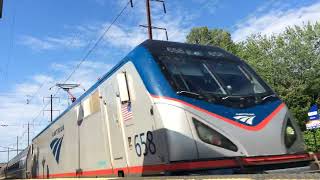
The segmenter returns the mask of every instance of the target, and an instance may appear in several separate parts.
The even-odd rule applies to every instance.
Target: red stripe
[[[243,124],[239,123],[235,121],[219,115],[208,111],[206,110],[193,105],[181,100],[173,98],[160,96],[150,95],[154,98],[161,99],[165,99],[177,102],[190,107],[196,110],[207,114],[213,117],[217,118],[234,125],[247,130],[256,131],[260,130],[266,126],[273,118],[285,105],[286,104],[282,103],[270,114],[263,120],[262,121],[262,122],[255,126],[247,126]]]
[[[239,160],[233,159],[229,159],[227,160],[213,160],[209,161],[187,162],[183,162],[167,164],[152,165],[140,166],[135,166],[127,168],[106,169],[89,171],[85,171],[80,174],[72,173],[50,174],[49,178],[73,177],[103,176],[110,175],[118,175],[118,171],[121,170],[126,174],[130,174],[153,173],[158,173],[168,171],[189,170],[206,169],[223,168],[227,168],[240,167]],[[311,160],[310,154],[294,154],[292,155],[279,155],[275,156],[255,157],[249,157],[240,159],[242,165],[247,166],[259,165],[277,163],[284,163],[300,161],[304,161]],[[39,176],[36,178],[46,178],[46,176]]]
[[[265,164],[280,163],[300,161],[306,160],[310,160],[310,158],[311,158],[309,154],[295,154],[291,155],[283,155],[273,156],[257,157],[253,157],[243,158],[242,160],[245,166],[246,165],[254,165]]]
[[[111,169],[106,169],[102,170],[88,171],[83,172],[81,175],[82,176],[97,176],[108,175],[113,174],[113,170]]]
[[[105,169],[101,170],[87,171],[82,172],[82,174],[70,173],[50,174],[49,177],[52,178],[73,177],[81,177],[111,175],[118,175],[118,171],[120,170],[124,171],[125,174],[131,174],[152,173],[157,173],[167,171],[188,170],[192,170],[210,168],[232,167],[234,167],[238,166],[237,162],[234,160],[229,159],[231,160],[215,160],[211,161],[191,162],[185,162],[169,164],[152,165],[142,166],[135,166],[127,168]],[[39,176],[36,178],[46,178],[46,176]]]
[[[128,112],[124,113],[122,114],[124,115],[132,115],[132,113]]]
[[[129,114],[130,115],[125,115],[122,117],[127,118],[129,117],[130,118],[133,116]]]
[[[124,117],[132,116],[132,114],[123,114],[123,118]]]
[[[65,173],[61,174],[54,174],[48,176],[51,178],[56,178],[71,177],[76,177],[76,173]],[[45,175],[44,179],[46,177]]]
[[[139,166],[131,167],[129,168],[129,172],[133,174],[156,172],[172,171],[183,170],[193,170],[211,168],[235,167],[239,165],[237,163],[235,160],[231,159],[229,160],[219,160],[209,161],[189,162],[184,162],[168,164],[159,165]]]
[[[233,167],[238,166],[238,162],[237,164],[236,160],[231,159],[229,160],[216,160],[212,161],[196,162],[188,162],[171,164],[168,168],[168,170],[185,170],[183,169],[190,170],[207,168],[229,167]]]

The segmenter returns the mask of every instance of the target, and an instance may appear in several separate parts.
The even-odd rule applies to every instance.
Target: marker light
[[[292,125],[291,121],[292,120],[288,119],[287,124],[285,130],[285,144],[287,148],[291,147],[294,143],[297,137],[296,132],[293,126]]]

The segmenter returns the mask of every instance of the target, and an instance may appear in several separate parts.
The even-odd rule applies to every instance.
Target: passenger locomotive
[[[163,41],[147,40],[130,52],[125,58],[79,98],[47,127],[33,139],[26,158],[25,172],[27,177],[38,178],[79,177],[126,176],[167,175],[179,173],[215,173],[217,169],[230,170],[235,173],[245,169],[257,172],[268,169],[303,166],[310,162],[310,157],[306,152],[301,132],[294,120],[287,107],[274,92],[257,74],[247,63],[235,56],[217,47],[194,45]]]

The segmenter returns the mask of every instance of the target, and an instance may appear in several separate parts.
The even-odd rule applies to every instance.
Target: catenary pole
[[[149,39],[153,40],[151,39],[153,39],[152,35],[153,37],[152,32],[152,28],[151,15],[150,4],[150,0],[146,0],[146,9],[147,15],[148,27],[148,31]]]

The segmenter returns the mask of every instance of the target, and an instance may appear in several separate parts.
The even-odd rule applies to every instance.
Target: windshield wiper
[[[197,93],[189,91],[177,91],[176,94],[181,95],[185,95],[190,97],[194,97],[202,99],[203,97],[203,96]]]
[[[251,97],[249,96],[236,96],[229,95],[221,97],[222,100],[226,100],[232,98],[239,98],[239,100],[243,100],[247,97]]]
[[[263,97],[261,97],[261,100],[264,101],[270,98],[273,98],[278,97],[274,94],[271,94],[267,95]]]

